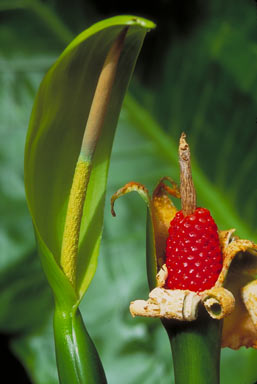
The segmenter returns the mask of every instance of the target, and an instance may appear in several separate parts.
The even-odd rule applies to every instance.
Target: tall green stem
[[[176,384],[220,384],[220,347],[221,339],[222,321],[212,319],[203,310],[199,315],[198,319],[192,322],[185,322],[165,321],[164,324],[170,340],[173,357],[174,372]]]
[[[99,356],[91,339],[87,332],[78,308],[66,309],[68,308],[61,308],[56,304],[54,318],[54,330],[56,355],[60,384],[105,384],[107,383],[105,375]]]

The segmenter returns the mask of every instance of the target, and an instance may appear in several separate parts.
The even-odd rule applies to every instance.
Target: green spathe
[[[59,270],[59,265],[63,232],[68,199],[75,167],[79,153],[86,123],[98,78],[107,53],[113,41],[125,26],[129,26],[116,77],[101,136],[98,141],[92,164],[92,171],[88,187],[83,213],[78,256],[77,292],[80,300],[87,288],[95,272],[102,229],[104,200],[109,162],[114,134],[123,98],[140,49],[147,30],[153,28],[154,24],[144,19],[132,16],[118,16],[98,23],[80,34],[65,50],[57,61],[47,73],[41,85],[34,105],[27,137],[25,156],[25,184],[28,203],[36,233],[46,252],[41,253],[41,257],[45,257],[44,264],[47,277],[55,293],[56,284],[49,270],[46,254],[51,254]],[[61,270],[59,279],[67,280]]]

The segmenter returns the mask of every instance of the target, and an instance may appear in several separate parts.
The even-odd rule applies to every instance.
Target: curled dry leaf
[[[187,290],[172,290],[159,287],[151,291],[149,295],[148,301],[140,300],[135,301],[130,304],[130,311],[133,317],[138,316],[172,319],[183,321],[192,321],[196,319],[198,314],[198,306],[202,302],[211,317],[215,319],[221,319],[229,315],[233,311],[235,303],[234,297],[230,292],[223,288],[213,288],[207,291],[201,292],[201,294]]]
[[[235,310],[224,320],[222,338],[222,346],[237,349],[243,346],[257,348],[257,288],[256,290],[257,282],[256,278],[257,272],[257,245],[248,240],[243,240],[232,236],[234,230],[220,232],[220,237],[221,245],[223,248],[223,258],[224,256],[223,268],[217,282],[216,286],[222,285],[233,294],[235,301]]]
[[[255,327],[257,327],[257,282],[256,280],[246,285],[242,290],[242,294],[243,300],[247,309],[251,316],[251,320],[252,320]]]
[[[168,271],[165,263],[160,269],[156,276],[157,284],[158,287],[164,287],[165,285],[166,280],[168,276]]]
[[[221,319],[231,314],[234,309],[235,304],[235,300],[233,294],[229,291],[221,287],[215,287],[211,289],[204,291],[201,297],[203,303],[207,311],[212,318],[217,319]]]
[[[151,207],[153,224],[154,228],[155,238],[156,256],[157,260],[158,268],[161,268],[165,261],[165,253],[167,234],[170,222],[175,215],[176,209],[174,205],[170,199],[169,200],[169,195],[178,198],[180,198],[179,190],[177,185],[171,178],[167,177],[163,177],[159,182],[154,190],[151,202]],[[167,186],[164,182],[165,180],[170,182],[172,187]]]
[[[133,317],[137,316],[154,317],[159,318],[174,319],[184,321],[191,321],[197,319],[198,305],[201,299],[195,292],[184,290],[170,290],[159,287],[157,287],[150,292],[148,301],[140,300],[135,301],[130,304],[130,311]]]
[[[220,231],[220,243],[223,255],[223,265],[222,270],[215,285],[216,286],[220,286],[224,285],[225,280],[229,271],[230,266],[235,256],[241,252],[245,252],[249,250],[252,252],[255,250],[257,256],[257,245],[252,242],[248,240],[239,239],[238,237],[232,237],[235,230],[232,229],[227,231]],[[246,264],[244,270],[246,273]]]

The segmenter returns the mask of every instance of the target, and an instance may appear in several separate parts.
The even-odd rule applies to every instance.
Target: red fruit
[[[174,218],[170,223],[169,234],[166,244],[166,263],[168,271],[168,277],[166,281],[166,288],[171,289],[186,289],[197,292],[204,291],[213,287],[222,269],[222,255],[219,242],[217,227],[208,210],[204,208],[197,208],[194,213],[187,216],[183,215],[182,211],[177,212]]]

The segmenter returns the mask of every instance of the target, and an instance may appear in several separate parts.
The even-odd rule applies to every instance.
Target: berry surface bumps
[[[166,288],[171,289],[187,289],[192,291],[199,292],[212,288],[217,280],[222,268],[222,255],[220,247],[217,226],[207,209],[203,208],[196,208],[193,214],[184,216],[182,211],[178,211],[170,224],[169,235],[166,244],[166,263],[168,271],[168,277],[166,281]]]

